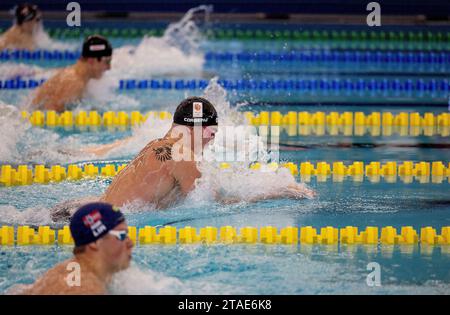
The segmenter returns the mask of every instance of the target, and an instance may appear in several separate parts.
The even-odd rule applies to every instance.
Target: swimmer
[[[42,18],[42,14],[36,5],[26,3],[18,5],[15,9],[15,22],[13,26],[7,30],[4,34],[0,36],[0,50],[7,49],[19,49],[32,50],[36,48],[35,38],[34,35],[37,31],[40,25],[40,22]]]
[[[91,35],[83,42],[82,55],[78,61],[73,65],[60,70],[52,77],[36,90],[31,106],[33,110],[53,110],[59,112],[66,110],[66,106],[80,100],[84,94],[89,80],[94,79],[100,79],[105,71],[111,69],[112,51],[112,47],[108,41],[103,37],[99,35]]]
[[[195,158],[196,152],[194,136],[195,121],[201,118],[201,134],[202,140],[199,155],[207,144],[214,139],[218,126],[218,120],[217,113],[214,107],[208,100],[198,97],[190,97],[181,102],[174,113],[172,127],[163,138],[152,141],[142,150],[132,162],[115,177],[105,193],[101,198],[102,201],[121,205],[137,200],[153,203],[158,208],[165,208],[172,203],[181,199],[194,189],[196,179],[201,177]],[[256,197],[254,201],[265,199],[282,198],[286,197],[301,198],[314,196],[314,192],[301,185],[291,185],[284,191],[276,192],[270,195],[263,195]],[[227,203],[241,201],[225,199],[217,192],[216,199],[221,202]],[[185,159],[174,159],[175,154],[189,158]],[[180,132],[180,127],[184,128],[188,132]],[[182,144],[179,148],[180,141]]]
[[[184,199],[195,187],[196,180],[201,177],[201,173],[197,167],[196,156],[202,156],[204,147],[214,138],[218,128],[218,117],[214,106],[206,99],[199,97],[189,97],[181,102],[174,113],[172,126],[163,138],[151,141],[120,173],[116,175],[104,194],[99,201],[121,206],[134,201],[140,201],[146,203],[151,203],[157,208],[161,209],[169,207]],[[284,189],[268,194],[262,193],[245,202],[254,202],[267,199],[288,198],[300,199],[305,198],[311,198],[315,196],[315,192],[300,184],[295,183],[288,186]],[[75,200],[62,203],[50,210],[52,219],[56,221],[64,221],[70,216],[80,201]],[[195,147],[194,133],[195,123],[199,120],[203,123],[199,126],[202,139],[199,147]],[[215,197],[218,202],[226,204],[240,202],[239,198],[224,197],[217,191]]]
[[[131,259],[133,244],[128,236],[128,228],[123,215],[119,209],[108,204],[102,203],[90,203],[79,208],[73,216],[70,223],[70,230],[75,243],[73,251],[74,257],[59,264],[46,273],[33,284],[19,293],[28,295],[79,294],[106,294],[108,285],[114,273],[128,268]],[[74,270],[80,270],[79,285],[75,281]],[[77,263],[78,269],[73,268]]]

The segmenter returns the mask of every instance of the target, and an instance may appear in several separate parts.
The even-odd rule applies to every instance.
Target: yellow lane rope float
[[[423,113],[423,115],[417,112],[402,112],[398,113],[386,112],[373,112],[366,114],[363,112],[324,112],[290,111],[285,114],[278,111],[261,111],[258,115],[251,112],[243,112],[249,124],[257,126],[266,125],[274,125],[278,126],[287,125],[338,126],[397,126],[428,127],[435,126],[446,127],[450,126],[450,113],[446,112],[437,114],[430,112]],[[96,111],[80,111],[76,112],[68,111],[59,114],[54,111],[36,111],[30,112],[22,111],[22,118],[28,119],[33,126],[63,127],[72,126],[132,126],[141,124],[149,117],[164,119],[172,119],[172,113],[165,111],[154,111],[143,113],[136,111],[129,113],[122,111],[117,112],[109,111],[101,114]]]
[[[108,111],[101,114],[96,111],[80,111],[78,112],[66,111],[60,114],[54,111],[49,111],[45,112],[41,111],[34,111],[30,113],[23,111],[21,113],[23,118],[28,120],[34,126],[60,127],[85,126],[97,127],[104,126],[133,126],[141,124],[151,117],[163,120],[168,119],[172,119],[172,113],[165,111],[151,111],[144,114],[136,111],[129,113],[122,111],[116,112]]]
[[[347,177],[352,177],[354,181],[362,181],[365,177],[372,182],[378,182],[382,178],[391,183],[396,182],[398,178],[405,183],[409,183],[415,180],[421,183],[435,183],[443,183],[446,178],[450,184],[450,161],[446,165],[441,161],[428,162],[424,161],[417,162],[409,161],[398,162],[394,161],[387,161],[383,162],[375,161],[366,163],[358,161],[347,164],[341,161],[331,162],[323,162],[302,162],[298,164],[291,162],[273,163],[252,163],[249,167],[250,171],[273,172],[283,168],[287,169],[294,176],[300,175],[300,179],[305,182],[309,182],[314,175],[318,182],[324,182],[330,178],[335,182],[343,181]],[[70,164],[66,167],[57,164],[50,167],[43,165],[37,165],[33,167],[26,165],[20,165],[16,168],[11,165],[1,165],[0,185],[7,186],[21,186],[25,185],[54,183],[69,180],[91,179],[99,177],[113,177],[128,164],[115,165],[111,163],[101,167],[93,164],[86,164],[82,166],[75,164]],[[219,164],[219,169],[226,170],[233,168],[231,163],[223,162]]]
[[[328,226],[317,229],[311,226],[298,227],[294,226],[283,227],[279,231],[275,226],[254,227],[248,226],[238,229],[231,226],[223,226],[219,228],[212,226],[201,227],[197,233],[197,228],[189,226],[179,228],[168,226],[157,228],[153,226],[147,226],[140,228],[129,226],[128,230],[130,239],[136,244],[144,245],[149,244],[193,244],[198,243],[215,244],[219,243],[226,244],[286,244],[333,245],[337,244],[346,245],[355,245],[362,244],[375,246],[379,244],[386,245],[450,245],[450,226],[442,227],[439,235],[435,228],[429,226],[420,228],[420,234],[411,226],[401,226],[399,234],[395,227],[390,226],[382,227],[380,232],[380,227],[369,226],[359,232],[357,227],[347,226],[339,229],[335,227]],[[0,245],[73,245],[73,240],[69,227],[65,226],[59,230],[55,230],[48,226],[39,226],[36,230],[28,226],[20,226],[16,229],[12,226],[0,226]]]

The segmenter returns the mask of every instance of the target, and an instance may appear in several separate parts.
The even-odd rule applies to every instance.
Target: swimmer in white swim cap
[[[73,65],[65,68],[59,71],[36,90],[32,102],[32,109],[49,110],[54,110],[58,112],[62,112],[66,110],[66,106],[80,100],[84,94],[89,80],[94,79],[100,79],[104,73],[111,68],[112,54],[112,47],[106,38],[99,35],[92,35],[87,38],[83,44],[82,54],[79,60]]]
[[[29,3],[24,3],[18,5],[15,9],[15,22],[13,26],[8,29],[5,33],[0,36],[0,50],[7,49],[19,49],[32,50],[36,48],[36,45],[34,35],[40,25],[42,17],[41,11],[39,10],[37,6]]]

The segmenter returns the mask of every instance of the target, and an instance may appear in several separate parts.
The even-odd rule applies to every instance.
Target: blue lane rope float
[[[208,61],[220,61],[227,62],[231,61],[256,62],[265,62],[269,61],[286,62],[300,62],[305,63],[310,62],[314,63],[319,62],[339,62],[372,63],[429,64],[445,65],[450,63],[450,52],[445,51],[433,52],[397,51],[399,50],[390,51],[344,50],[312,50],[308,51],[295,51],[287,52],[265,51],[246,51],[237,53],[229,52],[205,52],[205,59]],[[37,50],[33,51],[21,50],[4,50],[0,52],[0,61],[37,60],[53,61],[72,60],[77,60],[80,56],[80,51],[58,50]]]
[[[128,226],[128,235],[133,243],[141,245],[161,244],[165,245],[186,244],[196,244],[200,243],[208,245],[219,244],[244,244],[301,245],[357,245],[361,244],[376,246],[380,245],[439,246],[448,249],[450,244],[450,226],[443,226],[439,235],[436,229],[430,226],[421,227],[418,233],[412,226],[402,226],[399,233],[394,226],[386,226],[381,228],[374,226],[368,226],[360,230],[354,226],[339,228],[328,226],[317,229],[311,226],[289,226],[281,228],[278,233],[278,228],[273,226],[254,227],[250,226],[244,226],[239,229],[232,226],[224,226],[220,227],[208,226],[200,228],[198,232],[196,227],[187,226],[179,228],[168,226],[157,228],[153,226],[147,226],[140,228],[133,226]],[[16,227],[10,226],[0,226],[0,246],[61,245],[73,245],[74,243],[69,227],[65,226],[57,230],[53,229],[49,226],[40,226],[36,229],[25,225]]]
[[[247,52],[232,53],[230,52],[207,52],[205,55],[206,60],[221,61],[241,61],[264,62],[270,61],[285,62],[345,62],[368,63],[403,63],[408,64],[412,63],[439,64],[446,64],[450,63],[450,53],[446,52],[416,52],[394,51],[340,51],[315,50],[311,51],[294,51],[285,53],[265,51]]]
[[[228,90],[253,91],[285,91],[310,92],[319,91],[338,92],[342,91],[359,92],[395,92],[410,93],[414,92],[425,93],[439,93],[438,97],[442,97],[447,98],[450,90],[450,83],[449,79],[367,79],[360,78],[352,79],[332,79],[325,78],[321,79],[277,80],[252,80],[243,79],[231,80],[218,80],[218,84]],[[149,80],[143,79],[128,79],[119,81],[118,90],[134,90],[139,89],[162,90],[191,90],[204,89],[209,85],[209,80],[197,79],[187,80],[153,79]],[[14,79],[4,80],[0,80],[0,89],[28,89],[35,88],[42,84],[44,80],[38,80],[30,79],[26,80],[19,77]]]
[[[2,50],[0,53],[0,61],[8,61],[31,60],[29,61],[38,60],[54,61],[57,60],[74,60],[78,59],[81,55],[79,51],[59,50],[36,50],[32,51],[26,50]]]

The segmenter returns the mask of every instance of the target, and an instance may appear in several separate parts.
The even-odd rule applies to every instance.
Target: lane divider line
[[[342,161],[329,162],[320,161],[315,163],[309,162],[302,162],[298,164],[292,162],[270,163],[253,162],[248,166],[249,170],[261,172],[275,172],[285,169],[295,176],[300,176],[301,181],[310,182],[312,177],[316,177],[318,182],[325,182],[330,178],[335,182],[343,182],[348,176],[355,181],[362,181],[366,178],[373,183],[381,182],[381,178],[388,183],[396,183],[398,179],[405,183],[411,183],[415,180],[423,184],[428,183],[441,184],[447,180],[450,184],[450,161],[446,165],[441,161],[422,161],[418,162],[408,161],[386,161],[382,162],[378,161],[367,162],[357,161],[347,164]],[[68,180],[94,179],[100,177],[112,177],[116,175],[128,165],[126,164],[107,164],[103,166],[88,163],[83,165],[71,164],[66,166],[58,165],[47,167],[43,165],[28,166],[23,164],[16,167],[9,165],[1,165],[0,185],[8,187],[13,186],[22,186],[26,185],[55,183]],[[217,165],[222,171],[232,170],[233,164],[228,162],[222,162]]]
[[[436,229],[430,226],[422,227],[419,234],[412,226],[402,226],[399,234],[395,227],[387,226],[381,228],[373,226],[366,227],[359,232],[356,226],[347,226],[340,229],[332,226],[328,226],[317,229],[311,226],[298,227],[294,226],[289,226],[281,228],[278,233],[278,228],[273,226],[256,227],[248,226],[238,229],[231,226],[224,226],[220,227],[208,226],[200,228],[198,232],[196,227],[186,226],[178,229],[173,226],[166,226],[158,228],[151,226],[139,228],[129,225],[128,230],[130,238],[135,245],[163,244],[167,245],[204,243],[205,244],[275,244],[294,245],[298,244],[307,245],[356,245],[360,244],[377,246],[378,245],[439,245],[446,246],[450,245],[450,226],[441,227],[441,233],[437,234]],[[0,245],[6,246],[44,245],[73,245],[74,243],[69,227],[65,226],[59,230],[55,230],[48,226],[39,226],[36,230],[26,225],[15,228],[11,226],[0,226]]]

